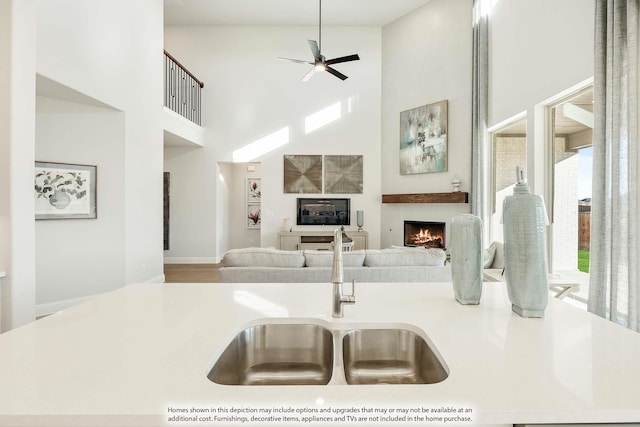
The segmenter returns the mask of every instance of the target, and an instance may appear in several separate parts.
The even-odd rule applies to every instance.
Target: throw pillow
[[[482,266],[486,269],[490,268],[493,263],[496,252],[496,247],[495,242],[483,251],[484,266]]]

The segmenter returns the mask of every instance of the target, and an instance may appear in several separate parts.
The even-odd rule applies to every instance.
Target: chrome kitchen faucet
[[[334,231],[334,249],[332,269],[333,299],[333,305],[332,316],[338,318],[343,317],[343,304],[355,304],[355,280],[351,282],[353,287],[351,295],[344,295],[342,286],[344,277],[343,270],[342,245],[342,230],[339,228]]]

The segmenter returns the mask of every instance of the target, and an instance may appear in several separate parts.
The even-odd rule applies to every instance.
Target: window
[[[551,246],[551,266],[553,271],[579,271],[588,272],[590,224],[593,123],[593,91],[591,86],[571,95],[551,106],[551,115],[553,132],[552,169],[552,183],[553,193]]]
[[[493,188],[494,200],[491,227],[491,240],[504,241],[501,221],[502,213],[502,205],[505,197],[513,194],[513,189],[516,183],[516,167],[520,166],[526,169],[527,163],[527,143],[526,132],[527,122],[526,118],[515,118],[506,123],[490,130],[493,158]]]

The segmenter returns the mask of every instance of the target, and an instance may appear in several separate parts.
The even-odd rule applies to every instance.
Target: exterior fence
[[[578,240],[579,238],[578,247],[581,250],[590,250],[590,236],[591,214],[591,206],[586,204],[579,204],[578,221]]]

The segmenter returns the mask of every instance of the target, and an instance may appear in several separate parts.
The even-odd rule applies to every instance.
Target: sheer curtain
[[[488,179],[488,164],[490,160],[487,139],[488,103],[488,14],[490,7],[489,0],[473,0],[473,65],[472,73],[473,77],[472,88],[472,148],[471,209],[472,213],[482,219],[483,223],[489,225],[489,206]],[[483,233],[484,241],[488,241],[488,228],[485,224]]]
[[[640,331],[640,286],[638,282],[638,255],[640,239],[638,235],[638,200],[640,196],[638,182],[638,9],[638,0],[596,0],[595,23],[594,128],[593,153],[593,185],[591,227],[590,282],[588,305],[589,311],[636,331]]]

